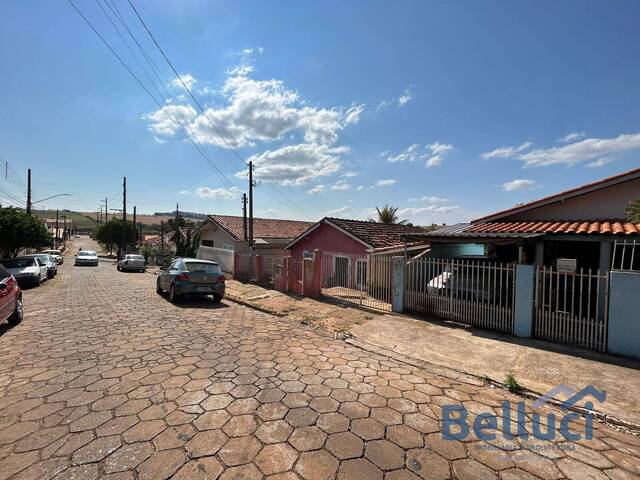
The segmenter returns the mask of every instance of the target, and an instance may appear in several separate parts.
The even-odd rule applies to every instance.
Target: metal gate
[[[485,261],[435,258],[420,258],[415,260],[409,259],[405,269],[405,282],[404,307],[406,311],[431,314],[443,318],[466,324],[507,333],[513,333],[515,285],[515,266],[510,264]]]
[[[555,270],[551,267],[539,266],[536,271],[535,318],[534,334],[538,338],[560,343],[578,346],[598,351],[606,351],[608,321],[609,273],[582,269],[577,273]]]
[[[387,256],[371,255],[364,256],[337,252],[323,252],[321,263],[321,294],[350,303],[388,311],[391,311],[392,283],[392,258]]]

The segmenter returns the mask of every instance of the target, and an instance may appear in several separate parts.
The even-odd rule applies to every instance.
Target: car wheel
[[[23,319],[23,315],[24,315],[23,309],[22,298],[18,298],[16,302],[16,306],[14,311],[10,317],[8,319],[8,323],[11,325],[16,325],[20,323]]]
[[[117,271],[121,271],[121,268],[118,264],[117,267]]]
[[[218,294],[213,294],[213,301],[216,303],[222,302],[223,296]]]
[[[169,295],[169,299],[171,303],[177,303],[179,299],[179,297],[175,289],[175,286],[172,284],[170,288]]]
[[[157,279],[156,286],[156,293],[158,294],[162,294],[163,292],[163,291],[160,284],[160,279]]]

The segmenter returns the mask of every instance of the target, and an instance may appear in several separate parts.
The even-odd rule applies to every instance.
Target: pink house
[[[302,258],[313,258],[315,250],[322,250],[322,286],[349,286],[349,288],[358,288],[368,283],[370,278],[381,274],[369,271],[368,254],[378,251],[388,252],[389,247],[401,247],[406,243],[402,235],[425,232],[422,228],[406,225],[390,224],[325,217],[305,231],[284,247],[293,262],[293,272],[301,271]]]

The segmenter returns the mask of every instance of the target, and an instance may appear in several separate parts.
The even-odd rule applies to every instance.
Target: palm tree
[[[389,224],[404,224],[408,221],[406,219],[402,220],[399,220],[397,214],[398,208],[386,205],[381,209],[376,207],[378,219],[372,221],[377,221],[378,223]]]

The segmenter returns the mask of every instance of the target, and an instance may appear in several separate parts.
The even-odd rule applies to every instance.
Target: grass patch
[[[512,373],[509,373],[506,377],[503,383],[504,387],[512,393],[520,393],[523,389],[523,388]]]

